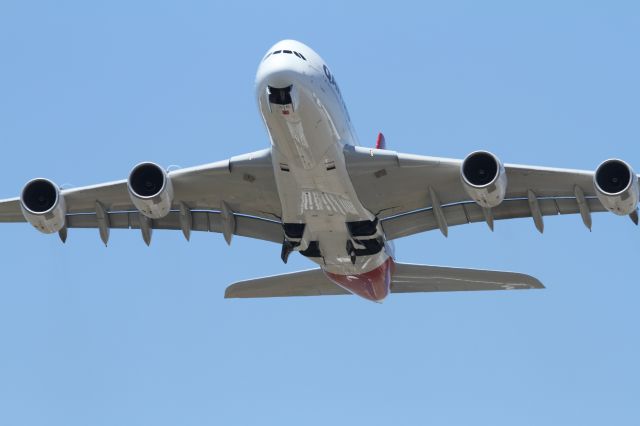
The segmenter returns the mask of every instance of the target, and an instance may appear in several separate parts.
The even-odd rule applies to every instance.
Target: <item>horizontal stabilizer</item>
[[[396,267],[391,286],[391,293],[436,292],[495,290],[511,290],[544,288],[541,282],[534,277],[520,273],[496,271],[420,265],[396,263]]]
[[[521,273],[467,269],[396,263],[391,286],[391,293],[439,292],[491,290],[509,290],[545,288],[536,278]],[[320,269],[309,270],[249,280],[236,283],[228,287],[225,292],[225,298],[252,298],[306,296],[333,295],[351,294],[330,281]]]
[[[351,294],[330,281],[320,269],[302,271],[259,278],[238,282],[231,285],[225,290],[225,298],[252,298],[275,297],[307,296],[336,295]]]

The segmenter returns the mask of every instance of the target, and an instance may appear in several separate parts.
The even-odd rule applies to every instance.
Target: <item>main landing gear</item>
[[[352,264],[355,265],[357,259],[356,250],[351,240],[348,240],[346,244],[346,249],[347,253],[349,256]]]
[[[281,252],[281,257],[282,261],[286,264],[291,253],[294,251],[295,247],[299,245],[301,243],[295,243],[285,239],[283,242]]]

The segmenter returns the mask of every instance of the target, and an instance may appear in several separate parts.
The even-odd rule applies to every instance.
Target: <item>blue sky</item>
[[[577,217],[546,218],[544,235],[539,235],[530,219],[496,223],[494,234],[483,223],[452,228],[447,240],[436,231],[396,242],[399,261],[510,270],[537,275],[548,287],[545,291],[391,296],[382,306],[353,297],[224,301],[224,287],[236,280],[308,268],[310,263],[296,255],[283,266],[277,245],[237,237],[229,249],[220,234],[195,234],[187,244],[179,232],[156,232],[148,249],[137,231],[113,231],[108,249],[103,246],[96,230],[71,230],[66,245],[23,224],[5,224],[0,231],[0,425],[22,425],[381,424],[515,424],[638,425],[640,289],[636,272],[639,230],[628,219],[600,213],[590,234]],[[296,38],[315,48],[330,65],[340,86],[363,145],[374,145],[377,131],[384,130],[391,150],[461,158],[475,149],[490,149],[506,162],[591,169],[608,157],[622,157],[640,170],[640,56],[640,8],[636,2],[427,2],[316,3],[107,2],[5,2],[0,2],[0,198],[16,196],[26,181],[39,175],[76,186],[123,178],[135,163],[148,159],[166,165],[192,166],[269,146],[253,95],[253,79],[259,61],[270,45],[283,38]]]

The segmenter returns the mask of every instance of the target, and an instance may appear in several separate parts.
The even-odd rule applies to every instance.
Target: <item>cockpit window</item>
[[[279,54],[281,53],[286,54],[293,54],[299,58],[305,61],[307,61],[306,60],[305,56],[298,52],[290,50],[276,50],[278,51],[271,52],[267,54],[263,60],[266,60],[269,56]]]

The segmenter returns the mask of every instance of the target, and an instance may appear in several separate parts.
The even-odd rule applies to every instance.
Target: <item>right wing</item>
[[[483,209],[470,199],[463,186],[460,171],[462,160],[400,153],[392,151],[346,146],[344,152],[349,173],[359,199],[366,208],[380,218],[386,235],[389,240],[439,228],[445,233],[446,227],[486,220]],[[606,211],[596,196],[593,182],[594,172],[588,171],[510,164],[504,164],[507,181],[505,200],[499,205],[491,209],[493,219],[498,220],[533,216],[530,197],[539,207],[540,216],[581,213],[586,226],[591,227],[591,219],[589,213]],[[445,223],[438,223],[437,210],[441,211]],[[535,224],[541,232],[544,227],[539,217]],[[583,197],[584,203],[581,210],[578,193]],[[637,222],[637,214],[631,214],[632,219]]]
[[[225,208],[233,218],[233,234],[246,236],[280,243],[284,240],[280,221],[281,207],[274,177],[270,148],[206,165],[176,170],[168,173],[174,188],[174,204],[170,213],[163,218],[150,220],[151,229],[181,229],[187,234],[184,228],[185,218],[180,216],[188,215],[189,230],[224,232],[225,218],[222,213]],[[140,214],[130,200],[126,180],[62,190],[67,208],[66,226],[70,228],[100,228],[99,205],[103,208],[107,217],[108,228],[140,228]],[[18,198],[0,201],[0,222],[25,222]]]
[[[432,266],[396,263],[391,284],[391,293],[443,292],[464,291],[537,289],[545,287],[536,278],[519,273]],[[225,292],[225,298],[256,298],[330,295],[351,294],[329,280],[320,269],[309,270],[243,281],[230,285]]]

